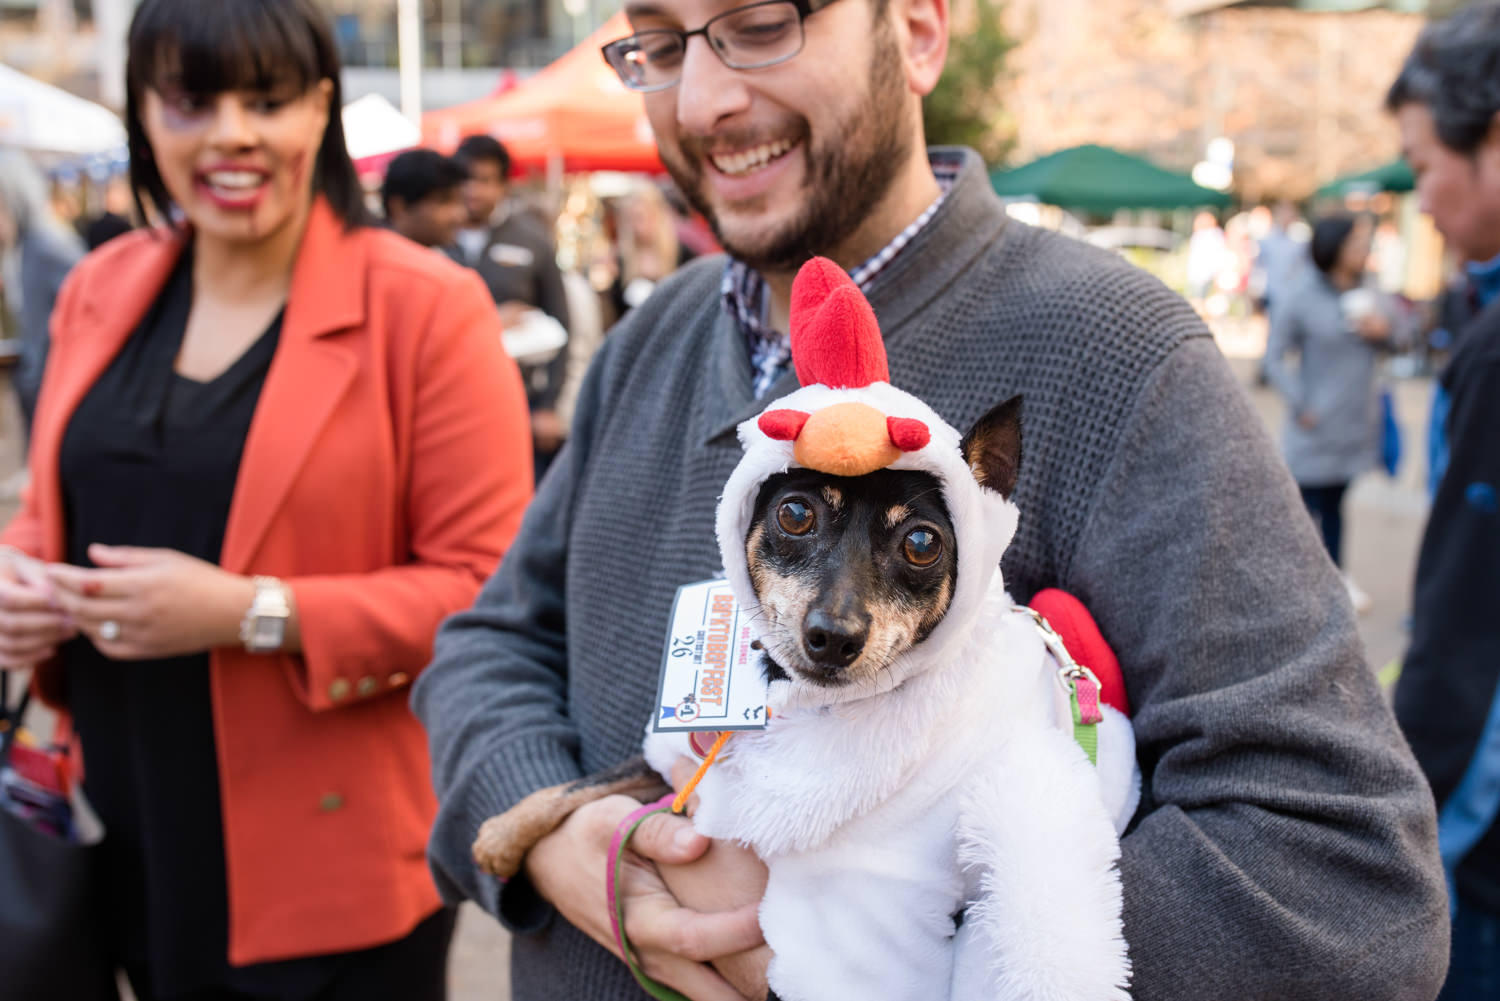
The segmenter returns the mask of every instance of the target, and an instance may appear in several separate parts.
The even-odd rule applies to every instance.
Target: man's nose
[[[712,132],[723,119],[745,110],[749,103],[749,93],[743,73],[727,67],[712,49],[707,37],[698,36],[688,39],[683,56],[681,78],[676,88],[677,120],[682,131],[689,134],[706,135]]]

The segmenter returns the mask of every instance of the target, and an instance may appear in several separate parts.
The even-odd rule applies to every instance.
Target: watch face
[[[263,616],[257,618],[253,621],[250,640],[250,646],[262,648],[272,648],[277,647],[281,644],[284,630],[284,620],[276,617]]]

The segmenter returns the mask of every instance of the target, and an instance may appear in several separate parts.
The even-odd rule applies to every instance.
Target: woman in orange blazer
[[[39,690],[72,714],[86,764],[85,789],[108,827],[107,906],[116,950],[140,998],[440,998],[452,914],[441,908],[423,857],[434,806],[424,736],[406,704],[408,684],[426,663],[439,620],[467,606],[515,533],[532,484],[528,414],[519,374],[501,347],[498,317],[480,279],[438,255],[363,222],[359,188],[339,125],[339,70],[329,30],[312,0],[144,0],[131,27],[127,119],[138,202],[179,226],[117,238],[79,264],[59,299],[31,453],[32,491],[1,539],[0,666],[36,666]]]

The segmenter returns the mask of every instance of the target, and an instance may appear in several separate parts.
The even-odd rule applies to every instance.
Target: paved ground
[[[1359,623],[1373,671],[1398,658],[1406,643],[1404,626],[1421,527],[1425,513],[1419,443],[1425,433],[1427,407],[1431,390],[1428,380],[1416,379],[1395,382],[1398,413],[1407,437],[1407,458],[1398,480],[1372,474],[1355,485],[1346,507],[1346,544],[1351,573],[1374,598],[1374,608]],[[468,905],[461,914],[450,967],[451,1001],[508,1001],[508,938],[490,918]],[[1252,321],[1226,324],[1218,331],[1220,344],[1251,395],[1261,416],[1274,431],[1280,427],[1281,407],[1274,394],[1251,385],[1254,363],[1264,345],[1264,328]],[[12,402],[0,399],[0,482],[20,467],[18,418]],[[0,517],[9,517],[15,502],[0,498]]]

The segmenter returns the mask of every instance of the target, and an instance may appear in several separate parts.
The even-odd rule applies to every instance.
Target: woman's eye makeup
[[[158,92],[161,101],[163,124],[169,128],[180,130],[199,127],[211,107],[211,101],[207,96],[170,88]]]
[[[171,88],[158,92],[162,103],[164,125],[175,130],[198,129],[212,112],[219,95],[193,93]],[[297,95],[285,89],[269,90],[249,90],[240,92],[240,100],[245,111],[252,114],[273,114],[281,110],[294,101]]]

